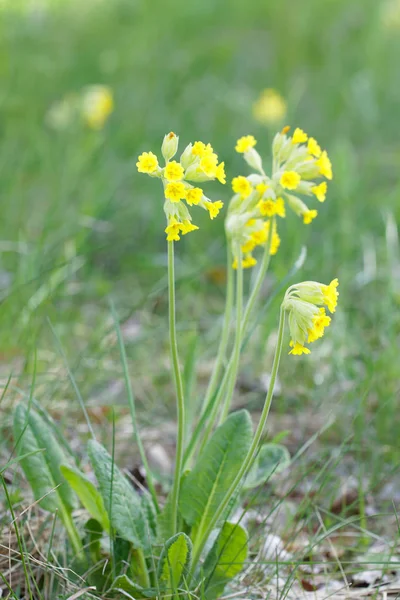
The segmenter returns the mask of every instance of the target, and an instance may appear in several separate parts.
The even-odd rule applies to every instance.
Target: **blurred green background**
[[[47,319],[54,325],[85,398],[97,404],[102,388],[120,376],[108,302],[112,296],[123,324],[128,322],[127,345],[138,399],[146,408],[143,418],[151,421],[152,409],[173,401],[173,392],[168,386],[165,274],[166,258],[162,199],[157,182],[136,172],[137,155],[146,149],[158,153],[163,135],[172,129],[180,135],[182,147],[197,138],[211,143],[226,164],[228,185],[209,187],[211,197],[229,201],[231,178],[248,173],[247,167],[233,149],[238,136],[253,133],[268,165],[272,136],[284,123],[302,127],[329,151],[335,176],[317,220],[306,228],[291,213],[281,227],[282,247],[272,264],[269,286],[280,282],[306,245],[308,257],[295,279],[341,280],[340,307],[328,337],[308,360],[284,357],[282,368],[283,398],[275,410],[292,413],[307,406],[334,413],[346,432],[355,433],[361,450],[379,470],[383,454],[396,462],[399,458],[398,376],[400,261],[396,222],[400,212],[400,145],[399,116],[400,2],[372,0],[253,0],[249,2],[206,0],[200,2],[128,0],[44,1],[2,0],[0,30],[0,179],[1,201],[0,238],[0,337],[3,379],[12,373],[30,376],[35,348],[37,352],[37,385],[44,399],[72,396],[65,374],[60,380],[60,357]],[[223,305],[224,238],[222,217],[211,222],[201,214],[195,219],[202,229],[181,241],[177,250],[178,308],[183,358],[193,348],[193,339],[200,364],[209,362],[218,339],[219,312]],[[112,89],[116,107],[102,131],[91,131],[78,120],[61,129],[50,127],[47,116],[52,105],[92,84],[105,84]],[[270,368],[271,332],[276,325],[277,311],[261,311],[242,366],[243,373],[253,381]],[[252,107],[264,88],[275,88],[287,102],[288,111],[283,123],[267,126],[254,119]],[[271,308],[277,308],[279,293]]]

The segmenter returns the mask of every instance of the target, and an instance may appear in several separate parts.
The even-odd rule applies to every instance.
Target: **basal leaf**
[[[242,569],[248,553],[248,539],[247,532],[238,524],[225,522],[219,534],[206,558],[204,565],[204,573],[206,577],[205,586],[205,596],[209,600],[220,596],[227,582],[238,574]]]
[[[57,440],[49,424],[33,409],[28,412],[24,405],[20,404],[16,408],[14,414],[14,435],[15,441],[19,441],[17,450],[21,458],[20,461],[26,477],[32,489],[36,499],[42,498],[40,504],[43,509],[53,512],[60,509],[62,505],[70,512],[76,505],[76,496],[67,484],[62,475],[60,469],[61,464],[68,462],[68,458]]]
[[[273,475],[282,471],[290,465],[290,454],[286,447],[280,444],[269,443],[262,446],[252,467],[244,482],[244,489],[252,489],[261,485],[270,479]]]
[[[120,591],[125,592],[134,599],[149,598],[153,598],[157,597],[157,589],[148,588],[144,588],[138,584],[134,582],[126,575],[119,575],[114,581],[112,585],[112,590]],[[124,597],[128,597],[125,594]]]
[[[88,446],[88,452],[99,486],[103,501],[111,523],[121,538],[125,539],[132,543],[136,548],[150,550],[150,528],[143,510],[140,497],[113,461],[110,455],[101,444],[94,440],[90,440]]]
[[[180,510],[186,522],[191,526],[195,526],[200,530],[204,530],[208,525],[212,517],[219,506],[235,477],[250,447],[252,439],[252,427],[250,415],[247,411],[242,410],[230,415],[226,420],[215,432],[199,457],[195,466],[182,483],[180,499]]]
[[[93,518],[100,523],[103,529],[109,533],[110,529],[110,525],[108,515],[105,509],[103,499],[101,495],[92,482],[82,473],[77,469],[67,465],[61,465],[60,469],[62,474],[70,486],[76,493],[82,504]]]
[[[191,561],[192,545],[191,541],[187,535],[183,533],[179,533],[166,541],[160,557],[158,569],[158,577],[161,585],[165,586],[168,591],[176,592],[178,588],[182,578],[189,570]]]

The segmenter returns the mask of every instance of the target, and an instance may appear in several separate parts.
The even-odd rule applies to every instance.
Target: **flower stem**
[[[204,413],[215,392],[216,388],[223,364],[228,343],[233,304],[233,279],[232,256],[229,244],[227,245],[227,282],[224,318],[219,346],[212,373],[203,403],[202,414]]]
[[[194,572],[202,552],[210,534],[227,508],[231,499],[236,492],[243,479],[250,469],[257,454],[258,448],[268,416],[273,396],[273,393],[279,366],[283,343],[285,319],[285,312],[281,306],[277,344],[273,363],[269,388],[266,397],[262,413],[250,448],[243,462],[241,467],[219,506],[215,512],[203,535],[195,541],[193,552],[192,573]]]
[[[173,367],[176,390],[177,406],[177,431],[176,454],[174,477],[171,497],[172,527],[175,534],[177,531],[177,516],[181,474],[182,470],[184,443],[185,421],[185,406],[182,379],[180,371],[176,332],[175,301],[174,251],[174,241],[168,242],[168,277],[169,299],[169,323],[170,345],[171,358]]]

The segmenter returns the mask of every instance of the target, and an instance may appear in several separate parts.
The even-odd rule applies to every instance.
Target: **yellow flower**
[[[237,176],[232,181],[232,188],[234,192],[240,194],[241,198],[244,199],[250,195],[252,191],[252,187],[250,183],[245,176]]]
[[[271,217],[276,214],[276,203],[271,199],[265,199],[261,200],[260,200],[257,206],[259,209],[262,216]]]
[[[308,138],[308,136],[302,129],[298,128],[296,128],[293,134],[292,139],[292,144],[298,144],[306,142]]]
[[[215,176],[218,181],[222,184],[226,184],[225,164],[226,163],[222,162],[217,166],[215,173]]]
[[[319,184],[319,185],[311,187],[311,191],[316,197],[320,202],[324,202],[326,198],[327,188],[327,182],[323,182]]]
[[[113,110],[114,104],[112,91],[109,87],[101,85],[95,85],[87,88],[83,95],[82,106],[82,114],[85,121],[88,126],[94,129],[101,129],[104,125],[109,116]]]
[[[256,265],[257,264],[257,260],[250,254],[249,254],[245,256],[242,261],[242,267],[245,268],[250,268]]]
[[[180,225],[180,229],[183,235],[185,235],[190,232],[199,229],[199,227],[191,223],[192,222],[188,220],[184,220]]]
[[[270,88],[263,91],[258,99],[253,105],[253,115],[256,120],[266,125],[273,124],[283,119],[287,110],[287,106],[285,101],[281,95],[275,90]]]
[[[336,309],[338,296],[339,296],[339,292],[337,290],[339,283],[337,278],[333,279],[329,285],[322,285],[322,289],[324,300],[324,302],[328,308],[331,313],[334,313]]]
[[[191,188],[186,191],[186,200],[187,204],[192,205],[197,205],[201,201],[203,194],[203,190],[200,188]]]
[[[165,188],[165,197],[173,202],[178,202],[186,198],[186,190],[185,185],[181,182],[169,182]]]
[[[223,202],[219,200],[214,202],[206,201],[205,200],[204,204],[209,213],[209,215],[212,221],[217,215],[218,215],[223,206]]]
[[[309,153],[313,156],[317,158],[321,155],[321,149],[319,145],[315,139],[311,137],[308,140],[307,148]]]
[[[215,153],[209,153],[211,154],[206,154],[201,158],[200,163],[200,167],[203,172],[209,177],[216,177],[218,157]]]
[[[313,328],[308,331],[308,343],[311,343],[322,337],[324,334],[324,329],[330,325],[331,319],[330,317],[326,315],[326,312],[324,308],[320,308],[317,316],[313,317]]]
[[[248,253],[252,252],[256,245],[252,238],[246,242],[246,243],[241,246],[241,249],[243,253]]]
[[[155,154],[151,152],[144,152],[138,157],[138,161],[136,164],[139,173],[152,173],[157,170],[158,166],[158,160]]]
[[[306,347],[298,342],[294,343],[295,342],[291,341],[289,346],[293,349],[288,353],[295,355],[310,354],[310,350]]]
[[[270,255],[276,255],[280,246],[281,240],[281,239],[275,228],[274,227],[272,240],[271,242]]]
[[[170,161],[165,168],[164,173],[164,177],[169,181],[179,181],[183,178],[184,174],[184,170],[181,164],[175,161]]]
[[[209,154],[213,153],[213,149],[211,145],[207,143],[207,145],[200,141],[198,141],[193,144],[192,150],[192,154],[201,158],[206,155]]]
[[[291,190],[295,190],[300,182],[301,178],[299,174],[294,171],[284,171],[280,178],[280,183],[283,188]]]
[[[268,232],[269,231],[264,228],[261,229],[253,232],[251,236],[252,240],[254,241],[255,245],[264,245],[268,238]]]
[[[180,240],[179,232],[180,232],[181,225],[174,216],[169,219],[169,223],[168,225],[165,229],[165,233],[167,233],[167,241],[176,241]]]
[[[320,156],[316,162],[316,163],[319,168],[321,176],[322,175],[328,179],[331,180],[333,175],[332,174],[332,167],[331,162],[326,151],[323,151]]]
[[[256,184],[256,189],[260,194],[261,196],[268,190],[270,186],[265,183],[261,183],[257,185]]]
[[[304,225],[305,224],[309,224],[311,223],[313,219],[315,219],[318,213],[318,211],[316,210],[308,210],[302,213],[303,220]]]
[[[278,197],[275,202],[275,214],[280,217],[283,218],[286,216],[285,205],[284,201],[282,197]]]
[[[238,139],[236,144],[235,149],[238,153],[243,153],[247,152],[250,148],[253,148],[256,144],[257,143],[255,138],[251,135],[247,135],[242,137]]]

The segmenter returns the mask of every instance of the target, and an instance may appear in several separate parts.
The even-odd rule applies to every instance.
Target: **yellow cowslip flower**
[[[322,285],[322,289],[324,300],[324,302],[327,306],[330,312],[334,313],[336,309],[338,296],[339,296],[339,292],[337,290],[339,283],[337,277],[328,285]]]
[[[186,199],[186,187],[182,182],[178,181],[179,182],[170,182],[166,185],[165,190],[165,197],[171,201],[176,203],[182,200]]]
[[[209,213],[209,215],[212,221],[217,215],[218,215],[223,206],[223,202],[219,200],[212,202],[208,201],[204,201],[204,204]]]
[[[250,148],[253,148],[256,144],[257,143],[255,138],[251,135],[247,135],[238,139],[236,144],[235,149],[238,153],[243,153],[247,152]]]
[[[262,196],[270,187],[270,186],[263,182],[261,183],[256,185],[256,189],[259,193]]]
[[[280,183],[283,188],[291,190],[295,190],[298,186],[301,180],[300,176],[297,172],[293,171],[284,171],[280,178]]]
[[[165,168],[160,168],[157,158],[152,152],[144,152],[139,156],[137,164],[138,171],[160,179],[164,188],[164,210],[167,220],[166,232],[168,241],[178,241],[180,236],[199,229],[193,223],[188,207],[197,205],[207,211],[212,220],[217,216],[223,205],[222,201],[213,202],[204,195],[202,188],[193,186],[191,182],[203,182],[218,179],[221,183],[225,181],[224,162],[218,164],[218,158],[211,145],[197,140],[194,145],[190,144],[185,148],[179,160],[171,160],[178,151],[179,138],[175,133],[171,132],[164,136],[161,149],[165,164]]]
[[[313,221],[312,220],[316,218],[318,214],[318,211],[316,210],[306,210],[302,215],[304,224],[309,224]]]
[[[308,153],[317,158],[321,155],[321,149],[319,145],[315,139],[311,137],[308,139],[307,150],[308,148]]]
[[[300,144],[305,142],[308,140],[308,136],[302,129],[298,128],[296,128],[293,134],[292,139],[292,144]]]
[[[175,217],[171,217],[169,220],[167,227],[165,229],[165,233],[167,233],[167,241],[178,241],[180,240],[179,231],[180,233],[181,224]]]
[[[275,214],[281,218],[285,218],[286,216],[285,203],[282,197],[278,197],[275,202]]]
[[[185,197],[187,204],[192,205],[197,205],[199,204],[201,200],[203,195],[203,190],[200,188],[195,188],[197,187],[193,188],[187,189],[186,193],[186,197]]]
[[[276,202],[270,198],[268,199],[264,199],[260,200],[257,206],[262,216],[271,217],[275,215],[276,213]]]
[[[306,347],[298,342],[296,342],[290,341],[290,344],[289,344],[292,349],[289,353],[290,354],[295,355],[310,354],[310,350]]]
[[[164,176],[166,180],[171,182],[183,180],[182,179],[184,175],[184,170],[181,164],[175,161],[170,161],[166,166],[164,170]]]
[[[109,116],[112,112],[114,107],[114,103],[112,90],[108,86],[102,85],[94,85],[86,88],[83,95],[82,102],[82,116],[87,125],[93,129],[97,130],[102,129]]]
[[[155,172],[159,168],[157,156],[151,152],[144,152],[138,157],[138,161],[136,164],[138,172],[150,174]]]
[[[254,249],[256,247],[256,243],[255,242],[251,237],[246,243],[241,246],[241,250],[243,254],[251,253]]]
[[[251,193],[253,188],[247,178],[243,176],[237,176],[232,181],[232,188],[234,192],[240,194],[242,199],[246,199]]]
[[[326,198],[327,188],[327,182],[323,182],[319,184],[319,185],[311,187],[311,191],[316,197],[319,202],[324,202]]]
[[[326,151],[323,151],[320,156],[316,162],[316,163],[319,168],[320,172],[320,174],[327,178],[327,179],[332,180],[332,167],[331,162]]]
[[[282,120],[286,114],[287,110],[287,106],[283,97],[274,89],[269,88],[262,91],[258,99],[253,105],[253,115],[256,120],[263,124],[268,125],[274,124]]]
[[[330,325],[331,319],[326,313],[325,309],[322,305],[326,305],[331,312],[334,312],[336,307],[338,294],[337,290],[338,280],[334,279],[329,285],[322,284],[317,282],[308,281],[290,286],[286,293],[282,305],[282,309],[288,313],[288,320],[291,337],[290,347],[292,347],[290,354],[297,354],[310,353],[304,344],[314,342],[323,336],[326,328]]]
[[[256,265],[257,264],[257,260],[250,254],[247,254],[242,260],[242,267],[245,268],[250,268]]]

